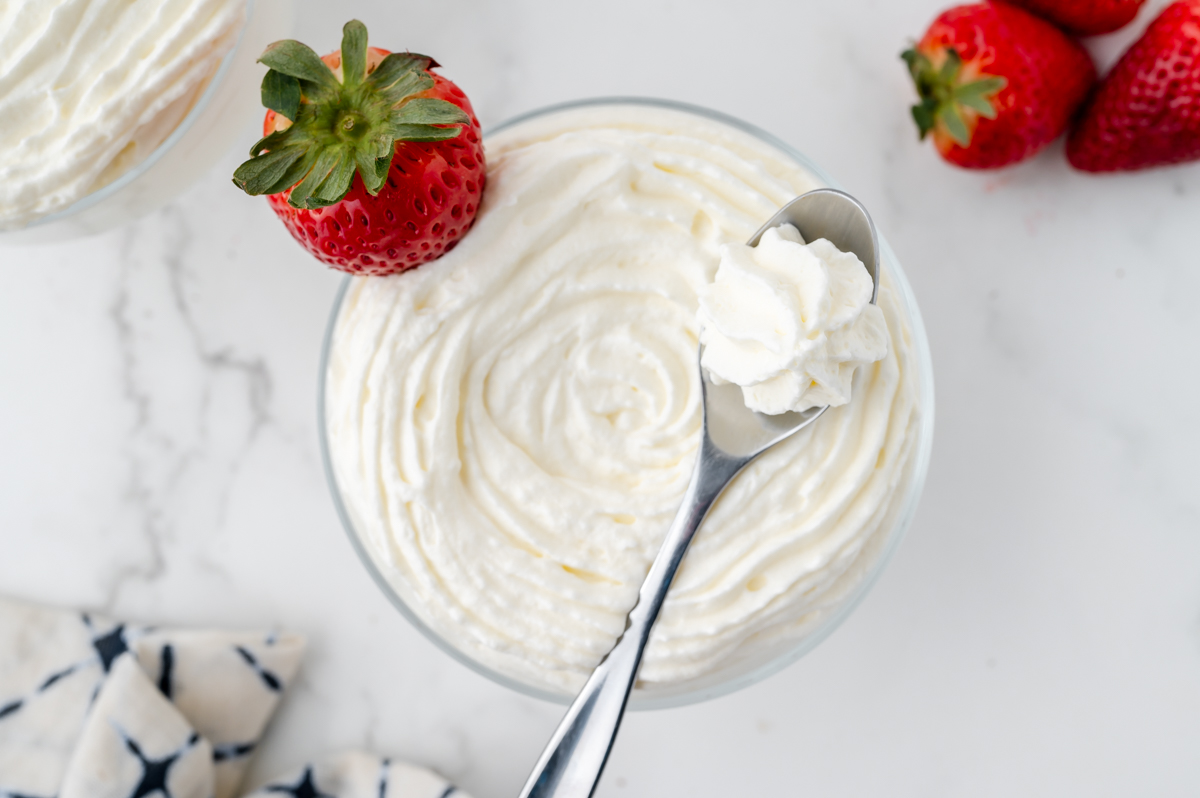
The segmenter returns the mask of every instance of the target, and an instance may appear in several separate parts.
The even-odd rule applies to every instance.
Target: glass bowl
[[[851,594],[815,629],[798,642],[764,660],[745,665],[733,674],[720,670],[710,678],[691,681],[675,691],[668,686],[657,686],[652,694],[632,693],[630,709],[651,709],[681,706],[728,694],[772,675],[812,650],[845,620],[875,583],[912,521],[925,481],[932,445],[934,409],[932,362],[926,333],[912,288],[884,236],[879,237],[883,266],[894,282],[910,320],[918,368],[919,426],[907,490],[894,524],[882,546],[880,554]],[[344,502],[330,455],[326,421],[326,378],[335,330],[343,299],[354,278],[347,277],[342,283],[334,301],[321,352],[318,395],[318,421],[321,453],[328,485],[338,515],[354,549],[378,586],[399,611],[434,644],[469,668],[502,685],[525,694],[564,705],[574,697],[528,684],[485,665],[443,638],[422,619],[417,611],[403,600],[375,559],[371,549],[354,524]],[[485,132],[490,135],[545,116],[581,108],[609,105],[646,106],[698,115],[751,135],[790,157],[824,185],[840,188],[838,183],[804,155],[776,137],[739,119],[697,106],[660,99],[615,97],[590,99],[548,106],[513,118]]]
[[[56,242],[102,232],[134,220],[166,205],[209,169],[238,142],[246,140],[252,124],[262,119],[259,88],[263,69],[255,62],[267,45],[290,34],[294,15],[294,0],[247,0],[246,21],[231,52],[227,53],[199,98],[173,131],[151,154],[112,181],[67,207],[36,220],[22,228],[0,232],[0,244],[35,244]]]

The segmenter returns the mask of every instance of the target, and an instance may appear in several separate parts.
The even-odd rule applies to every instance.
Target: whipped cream
[[[233,46],[247,16],[245,0],[17,0],[0,5],[0,150],[0,229],[15,229],[68,206],[120,176],[152,153],[185,117]]]
[[[806,244],[795,226],[787,224],[767,230],[754,248],[741,243],[724,245],[714,281],[700,292],[698,318],[701,328],[702,364],[715,384],[733,383],[741,387],[746,407],[762,413],[777,414],[827,405],[837,407],[850,402],[854,369],[884,358],[888,350],[887,329],[882,310],[871,303],[874,282],[858,256],[840,250],[825,238]]]
[[[636,106],[576,108],[529,120],[487,138],[488,187],[476,225],[453,252],[407,273],[351,281],[335,322],[325,381],[326,434],[331,463],[348,516],[376,569],[424,624],[467,657],[505,676],[554,693],[572,694],[616,640],[688,484],[700,437],[701,389],[697,366],[699,296],[714,279],[722,245],[745,241],[781,204],[819,185],[796,161],[748,134],[695,114]],[[747,467],[718,500],[689,551],[652,633],[636,690],[647,697],[692,689],[763,665],[822,627],[870,574],[907,499],[919,439],[918,369],[906,306],[884,269],[879,299],[889,345],[885,358],[853,375],[854,402],[836,408]]]

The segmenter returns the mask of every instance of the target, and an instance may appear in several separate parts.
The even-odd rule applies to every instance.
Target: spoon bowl
[[[755,246],[766,231],[784,224],[794,225],[807,243],[824,237],[844,252],[853,252],[863,263],[873,279],[872,304],[877,301],[879,281],[879,249],[876,229],[865,207],[850,195],[835,189],[823,188],[806,193],[787,203],[749,239],[748,246]],[[741,389],[734,384],[714,385],[700,369],[704,396],[704,419],[707,434],[718,448],[730,455],[751,458],[816,420],[828,407],[822,407],[768,416],[746,409]]]
[[[822,188],[805,193],[786,204],[749,239],[748,246],[756,246],[765,231],[786,223],[796,227],[807,243],[822,238],[828,240],[844,252],[853,252],[863,263],[872,277],[874,288],[872,303],[876,302],[879,282],[879,248],[877,231],[865,207],[853,197],[845,192],[830,188]]]

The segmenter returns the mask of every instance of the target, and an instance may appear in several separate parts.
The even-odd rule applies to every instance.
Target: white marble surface
[[[1200,165],[1100,179],[1071,172],[1056,147],[1026,165],[991,175],[954,171],[917,142],[906,111],[912,93],[897,53],[940,9],[934,0],[817,2],[626,0],[589,4],[537,0],[398,4],[381,0],[329,4],[299,0],[298,37],[328,51],[350,13],[367,21],[377,42],[433,53],[470,94],[485,125],[547,103],[606,93],[656,95],[707,105],[757,123],[806,151],[867,203],[910,273],[930,330],[938,380],[938,429],[927,491],[910,535],[876,589],[844,627],[807,658],[758,686],[704,705],[629,717],[599,795],[1188,796],[1200,793],[1200,427],[1197,419],[1200,270]],[[229,185],[235,153],[173,205],[125,229],[78,242],[0,250],[0,593],[61,604],[82,604],[135,620],[298,630],[312,641],[301,675],[254,766],[260,779],[334,747],[365,746],[434,766],[480,798],[514,796],[561,710],[492,685],[441,654],[391,608],[354,557],[328,501],[317,453],[315,407],[318,348],[338,278],[303,254],[260,201],[242,196]],[[1135,30],[1091,44],[1107,64]],[[1137,27],[1166,3],[1151,0]]]

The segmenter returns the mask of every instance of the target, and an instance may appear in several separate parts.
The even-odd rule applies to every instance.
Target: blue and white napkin
[[[279,798],[283,796],[293,798],[452,798],[470,798],[466,793],[456,788],[440,776],[426,769],[359,751],[351,751],[332,756],[315,764],[306,765],[289,776],[274,780],[245,798]]]
[[[0,798],[235,798],[249,761],[286,687],[299,667],[305,641],[296,635],[166,629],[124,624],[93,614],[48,608],[0,598]],[[360,752],[347,752],[306,766],[253,792],[253,798],[439,798],[468,798],[431,771]]]

